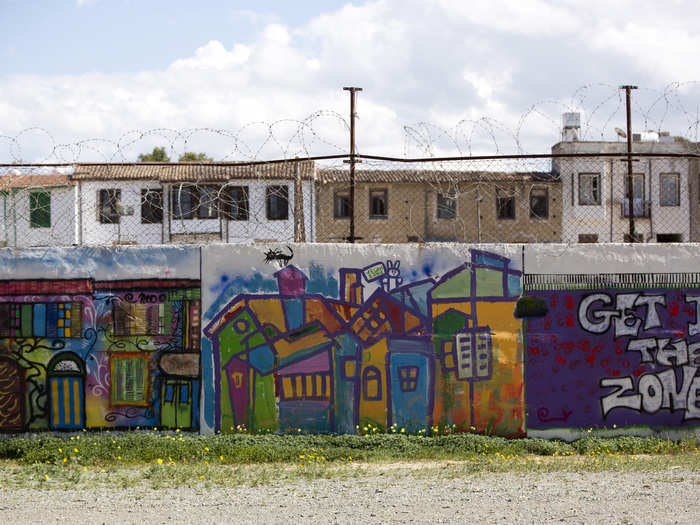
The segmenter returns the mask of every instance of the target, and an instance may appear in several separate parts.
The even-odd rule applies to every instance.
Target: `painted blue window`
[[[508,295],[511,297],[518,296],[522,295],[521,282],[520,276],[514,275],[508,275],[508,279],[507,283],[508,287]]]
[[[174,390],[172,385],[168,385],[167,384],[165,393],[164,402],[172,403],[173,401],[173,394],[174,394],[173,390]]]
[[[189,390],[188,385],[181,385],[180,388],[179,403],[184,403],[189,401]]]

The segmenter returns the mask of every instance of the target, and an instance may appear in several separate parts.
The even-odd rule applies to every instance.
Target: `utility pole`
[[[628,85],[624,85],[619,88],[624,89],[626,93],[626,112],[627,134],[627,174],[629,223],[629,242],[636,242],[635,224],[634,217],[634,195],[632,169],[632,138],[631,115],[631,90],[637,89],[637,86]]]
[[[350,167],[350,180],[349,199],[350,225],[348,241],[353,244],[356,240],[355,233],[355,166],[356,162],[355,141],[355,123],[356,113],[355,109],[356,93],[363,90],[359,87],[344,87],[343,90],[350,92],[350,157],[349,161]]]

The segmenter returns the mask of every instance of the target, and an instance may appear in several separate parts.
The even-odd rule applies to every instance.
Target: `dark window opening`
[[[172,187],[171,200],[172,202],[173,218],[178,220],[195,218],[194,217],[198,202],[197,189],[195,186],[180,185]]]
[[[598,234],[579,234],[578,237],[578,242],[581,243],[597,243],[598,241]]]
[[[379,190],[370,190],[369,197],[369,203],[370,219],[386,219],[388,216],[388,193],[386,189]]]
[[[197,214],[198,219],[214,219],[218,218],[218,201],[220,189],[220,186],[208,185],[202,185],[197,187],[198,191]]]
[[[337,192],[334,194],[333,207],[333,215],[335,219],[342,219],[349,218],[351,213],[350,196],[348,192]]]
[[[437,214],[439,219],[454,219],[456,216],[456,207],[457,203],[455,194],[451,192],[452,193],[445,194],[439,193],[437,200]]]
[[[679,174],[660,174],[660,206],[680,206],[680,179]]]
[[[682,235],[683,234],[668,233],[666,234],[657,234],[656,239],[658,243],[679,243],[683,242]]]
[[[229,186],[223,194],[222,205],[222,213],[225,218],[235,221],[247,221],[249,218],[249,209],[248,186]]]
[[[163,218],[163,194],[161,189],[141,189],[141,223],[146,224],[152,224],[161,223]]]
[[[600,180],[600,174],[583,174],[583,173],[579,175],[579,205],[601,205]]]
[[[267,220],[287,220],[288,218],[289,199],[287,186],[273,185],[266,188],[266,202]]]
[[[500,219],[515,220],[515,196],[508,192],[501,190],[497,190],[496,204],[497,210],[497,218]]]
[[[121,191],[118,189],[103,189],[99,191],[99,201],[98,214],[99,222],[105,224],[111,224],[118,223],[120,218],[120,211]]]
[[[51,201],[49,192],[32,192],[30,195],[30,228],[47,228],[51,226]]]
[[[530,192],[530,218],[539,219],[548,219],[548,188],[533,188]]]

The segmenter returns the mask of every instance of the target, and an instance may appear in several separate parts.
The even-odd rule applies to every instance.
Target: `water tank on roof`
[[[563,114],[563,128],[566,129],[576,128],[580,128],[580,112],[567,112]]]
[[[578,141],[579,137],[580,123],[580,113],[576,112],[568,112],[563,114],[562,119],[563,124],[562,137],[562,141],[569,142]]]

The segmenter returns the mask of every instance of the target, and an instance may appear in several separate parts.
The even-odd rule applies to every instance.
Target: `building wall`
[[[204,433],[242,431],[362,432],[394,428],[414,432],[434,426],[499,435],[575,438],[584,434],[700,432],[700,274],[697,270],[700,245],[435,244],[411,245],[289,244],[285,244],[137,247],[133,246],[0,250],[0,378],[0,431],[146,426],[194,428]]]
[[[625,236],[629,231],[629,217],[623,216],[622,207],[626,206],[625,183],[627,175],[627,164],[624,158],[617,157],[608,159],[594,158],[561,159],[554,162],[555,168],[561,175],[563,191],[563,242],[578,242],[580,234],[598,235],[598,242],[625,242]],[[690,213],[691,209],[689,183],[692,170],[691,160],[680,158],[636,158],[633,164],[633,173],[644,175],[644,200],[650,203],[648,216],[634,217],[635,232],[642,236],[643,242],[656,242],[657,234],[680,234],[683,243],[691,240]],[[620,153],[626,151],[626,143],[582,142],[568,142],[555,145],[552,153]],[[579,177],[581,173],[600,173],[601,187],[600,205],[579,205]],[[679,206],[660,206],[660,174],[678,174],[680,179],[679,196]],[[684,145],[675,143],[633,143],[633,151],[647,153],[682,153],[686,151]]]
[[[100,181],[81,182],[82,210],[82,243],[87,244],[139,244],[184,243],[271,241],[292,242],[294,238],[294,184],[290,181],[269,181],[263,182],[242,180],[227,182],[232,186],[247,186],[249,190],[249,221],[234,221],[223,218],[201,219],[194,217],[190,219],[177,219],[170,214],[171,202],[168,193],[177,194],[179,185],[147,181],[110,182]],[[98,202],[100,189],[119,189],[121,193],[121,203],[126,213],[117,224],[101,224],[98,219]],[[268,220],[266,216],[266,188],[270,185],[287,185],[289,193],[289,215],[287,220]],[[162,186],[164,195],[163,210],[163,223],[144,224],[141,217],[141,189],[160,189]],[[312,198],[311,185],[306,181],[303,186],[306,234],[308,240],[313,240]]]
[[[451,188],[437,184],[394,183],[388,184],[358,184],[356,190],[356,212],[355,235],[362,238],[360,242],[390,242],[401,243],[413,241],[492,242],[555,242],[561,240],[561,187],[559,183],[543,182],[500,182],[463,183]],[[347,191],[347,184],[319,184],[316,214],[317,238],[320,242],[338,242],[349,235],[349,219],[336,219],[333,215],[333,204],[334,194],[339,191]],[[529,209],[529,193],[532,188],[547,188],[549,193],[549,213],[546,219],[532,218]],[[369,195],[371,190],[387,189],[388,195],[388,217],[384,219],[371,219],[369,215]],[[515,219],[497,219],[496,188],[503,190],[515,196]],[[456,216],[452,218],[438,218],[438,194],[454,190],[456,197]]]
[[[7,246],[22,247],[45,246],[66,246],[74,243],[74,191],[71,186],[61,188],[48,188],[44,190],[29,190],[25,189],[9,191],[0,196],[1,219],[0,223],[0,240]],[[50,193],[50,227],[31,227],[30,216],[30,194],[38,191]]]

